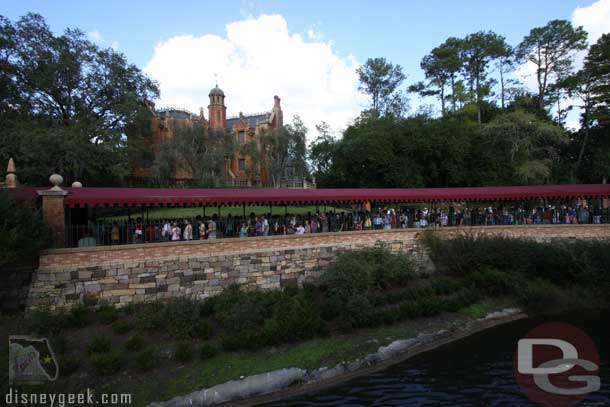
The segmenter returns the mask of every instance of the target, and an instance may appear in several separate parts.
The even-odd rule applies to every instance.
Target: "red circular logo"
[[[532,401],[546,407],[568,407],[573,405],[600,388],[599,367],[600,361],[598,352],[594,342],[584,331],[570,324],[558,322],[552,322],[540,325],[528,332],[526,336],[518,341],[517,348],[514,355],[514,366],[515,378],[524,394]]]

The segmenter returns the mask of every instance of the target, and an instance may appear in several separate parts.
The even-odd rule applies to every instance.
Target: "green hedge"
[[[592,287],[610,287],[610,240],[555,240],[548,242],[542,242],[521,238],[512,238],[501,236],[467,234],[444,239],[433,233],[424,233],[423,239],[437,268],[442,272],[463,276],[474,270],[482,270],[488,268],[522,274],[531,278],[542,278],[564,287],[576,284]]]

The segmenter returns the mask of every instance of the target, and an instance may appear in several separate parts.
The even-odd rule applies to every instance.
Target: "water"
[[[425,353],[376,373],[350,381],[314,394],[304,395],[266,405],[291,407],[314,406],[448,406],[456,407],[467,406],[536,406],[521,393],[513,375],[513,354],[517,341],[531,329],[543,322],[554,321],[568,322],[580,328],[589,334],[597,346],[601,362],[600,374],[602,386],[600,391],[588,395],[578,406],[610,406],[610,310],[604,312],[567,314],[547,319],[529,319],[502,325]]]

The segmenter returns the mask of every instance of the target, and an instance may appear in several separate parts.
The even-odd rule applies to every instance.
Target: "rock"
[[[216,386],[191,393],[185,396],[176,397],[168,401],[148,404],[148,407],[172,407],[195,406],[206,406],[238,399],[242,399],[256,395],[268,393],[288,386],[298,381],[302,381],[308,376],[305,370],[297,368],[288,368],[246,377],[241,380],[234,380]]]

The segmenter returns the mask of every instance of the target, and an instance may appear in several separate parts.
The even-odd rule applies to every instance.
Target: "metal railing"
[[[90,221],[86,224],[66,226],[64,247],[84,247],[227,238],[317,233],[377,229],[418,228],[466,226],[565,224],[610,224],[610,210],[599,208],[571,210],[547,210],[541,209],[525,210],[518,208],[493,210],[485,209],[458,211],[447,211],[407,208],[399,210],[386,210],[378,212],[339,212],[299,215],[287,214],[283,215],[249,216],[205,217],[199,216],[192,218],[153,220],[141,218],[110,221],[106,220]]]

